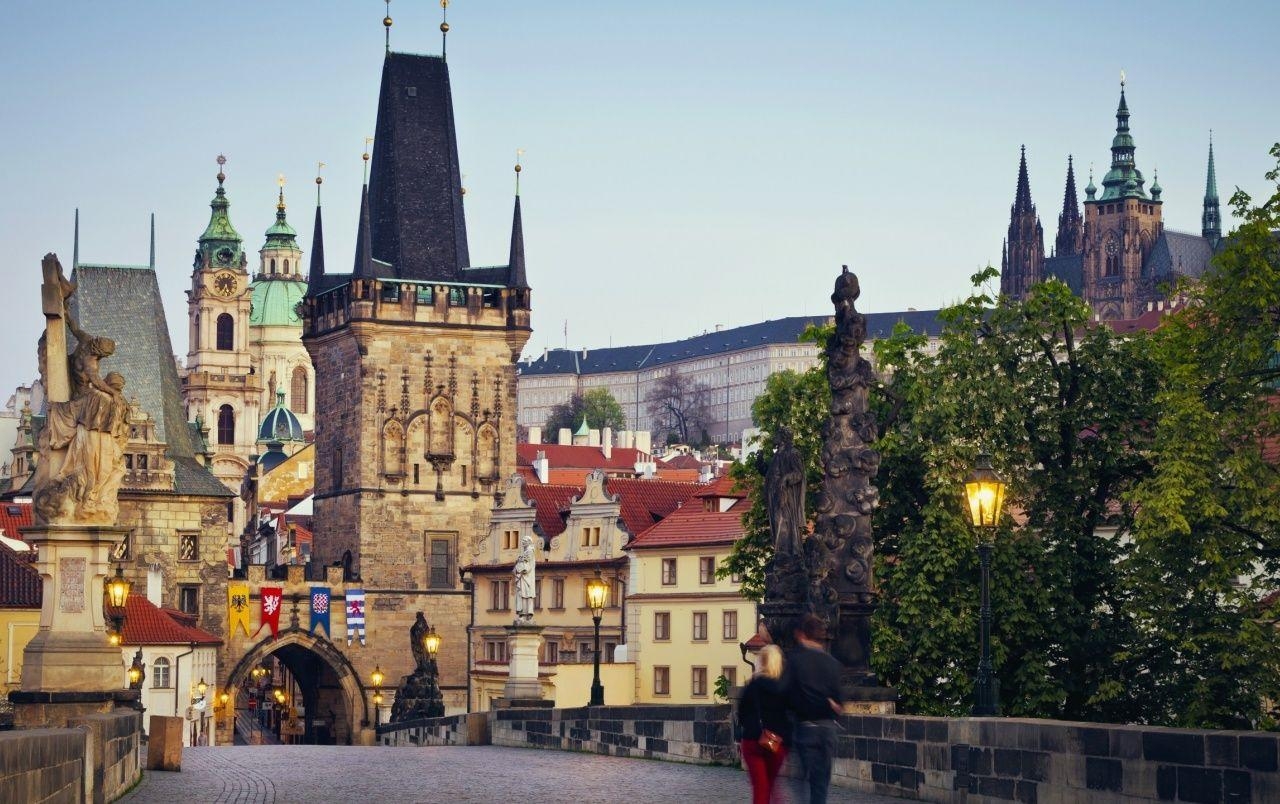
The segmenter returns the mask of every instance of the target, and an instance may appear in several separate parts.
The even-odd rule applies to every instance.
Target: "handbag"
[[[760,727],[760,736],[757,741],[763,751],[772,754],[778,752],[782,747],[783,742],[781,736],[775,732],[764,727],[761,714],[761,710],[758,690],[756,696],[756,706],[757,716]]]

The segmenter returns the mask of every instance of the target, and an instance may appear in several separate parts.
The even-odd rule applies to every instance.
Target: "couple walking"
[[[769,804],[781,766],[788,752],[793,750],[799,759],[808,783],[810,804],[826,803],[836,743],[837,718],[841,712],[840,663],[825,651],[826,626],[817,616],[807,615],[798,622],[794,633],[796,648],[785,657],[776,645],[766,646],[760,653],[758,670],[742,692],[737,718],[741,729],[741,752],[751,781],[754,804]]]

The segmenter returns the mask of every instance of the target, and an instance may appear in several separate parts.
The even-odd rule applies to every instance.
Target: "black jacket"
[[[787,709],[787,700],[779,681],[763,676],[754,676],[744,689],[738,704],[738,721],[741,731],[741,739],[758,740],[764,727],[782,736],[784,742],[790,743],[791,724]]]
[[[841,678],[842,667],[839,662],[823,650],[803,647],[798,647],[788,654],[782,687],[797,721],[817,721],[832,720],[835,716],[828,699],[834,700],[838,704],[842,702]]]

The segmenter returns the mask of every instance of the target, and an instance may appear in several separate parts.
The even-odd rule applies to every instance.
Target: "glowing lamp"
[[[607,601],[608,593],[608,585],[602,578],[599,570],[595,571],[595,577],[588,580],[586,586],[588,604],[592,611],[593,617],[600,618]]]
[[[965,495],[971,521],[975,528],[992,529],[998,524],[1003,507],[1006,483],[991,466],[991,456],[986,453],[981,453],[977,456],[975,466],[965,481]]]

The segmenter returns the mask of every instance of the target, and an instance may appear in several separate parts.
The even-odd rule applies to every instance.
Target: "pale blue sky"
[[[1051,244],[1061,202],[1067,153],[1075,153],[1081,192],[1090,162],[1105,172],[1121,68],[1126,69],[1138,165],[1149,176],[1158,166],[1168,227],[1198,232],[1208,130],[1214,128],[1220,189],[1266,193],[1267,148],[1280,137],[1274,78],[1280,71],[1276,3],[930,3],[454,0],[449,49],[473,263],[494,264],[507,260],[514,149],[526,148],[522,190],[535,330],[527,354],[564,343],[592,348],[690,336],[713,327],[829,310],[830,284],[844,262],[860,274],[866,311],[940,307],[965,293],[969,273],[998,257],[1015,185],[1018,146],[1026,143],[1033,191]],[[325,161],[326,252],[332,271],[347,271],[352,257],[363,138],[373,132],[382,52],[382,3],[375,0],[186,2],[9,0],[0,24],[0,237],[9,306],[0,320],[0,400],[35,373],[40,255],[55,250],[70,264],[73,209],[81,208],[81,255],[88,261],[145,263],[148,214],[157,212],[159,272],[175,348],[186,354],[186,289],[195,242],[207,219],[218,153],[225,153],[232,218],[253,258],[272,219],[276,173],[287,174],[290,217],[309,252],[316,161]],[[439,53],[438,2],[393,0],[393,49]]]

